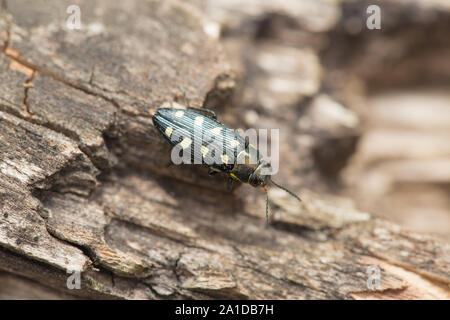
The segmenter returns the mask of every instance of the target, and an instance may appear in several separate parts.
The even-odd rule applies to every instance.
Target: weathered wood
[[[301,204],[274,190],[270,194],[274,204],[273,225],[266,227],[264,217],[264,200],[257,190],[242,185],[237,193],[225,193],[225,179],[207,177],[206,169],[170,165],[169,148],[153,127],[150,117],[161,104],[183,101],[177,85],[183,85],[193,103],[210,105],[213,100],[222,111],[235,83],[218,41],[203,29],[209,21],[197,7],[180,2],[138,1],[116,2],[106,1],[80,1],[83,29],[66,30],[66,3],[54,1],[50,10],[48,1],[8,1],[0,17],[0,41],[5,44],[0,59],[0,240],[0,281],[0,297],[168,299],[183,298],[323,299],[374,298],[450,298],[450,244],[444,240],[404,230],[396,225],[356,210],[349,201],[300,189],[303,200]],[[380,286],[372,291],[367,286],[369,266],[378,266],[382,269]],[[81,289],[67,288],[68,271],[81,271]],[[19,295],[20,288],[31,288],[30,296]]]

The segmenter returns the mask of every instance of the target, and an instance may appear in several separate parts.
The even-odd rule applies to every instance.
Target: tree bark
[[[207,168],[170,165],[170,148],[153,126],[151,117],[162,104],[182,103],[183,98],[178,86],[183,85],[193,105],[216,105],[217,109],[226,108],[236,84],[218,40],[204,29],[208,18],[195,6],[176,1],[168,3],[131,1],[123,2],[105,1],[80,1],[82,30],[69,30],[66,26],[67,15],[64,3],[55,0],[50,9],[47,1],[4,1],[0,18],[0,83],[0,271],[0,298],[77,298],[174,299],[178,298],[289,299],[450,298],[450,245],[446,240],[405,230],[390,222],[374,218],[354,208],[349,201],[301,189],[302,204],[273,191],[273,221],[269,227],[264,224],[264,197],[247,186],[241,186],[233,193],[226,192],[225,176],[207,178]],[[66,283],[75,270],[81,273],[81,288],[69,289]],[[380,282],[375,281],[377,269],[380,273]]]

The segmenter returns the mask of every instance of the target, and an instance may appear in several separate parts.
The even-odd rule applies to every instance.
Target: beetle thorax
[[[269,182],[270,176],[270,171],[271,167],[269,163],[263,160],[259,164],[256,169],[253,173],[249,178],[248,183],[255,187],[260,186],[265,186]]]

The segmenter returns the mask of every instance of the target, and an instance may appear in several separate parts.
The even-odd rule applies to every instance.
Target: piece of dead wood
[[[142,7],[140,1],[114,2],[106,1],[81,1],[83,27],[80,31],[63,29],[67,17],[64,5],[55,1],[51,10],[46,7],[47,1],[27,3],[20,1],[10,2],[0,17],[0,39],[5,44],[0,61],[0,258],[0,297],[21,297],[20,288],[33,288],[27,297],[59,298],[76,297],[145,299],[206,298],[281,299],[450,298],[450,246],[448,242],[412,232],[354,209],[348,201],[302,190],[303,204],[272,191],[274,217],[271,227],[265,226],[263,197],[248,186],[242,186],[237,194],[225,193],[225,178],[209,179],[204,168],[170,166],[170,149],[152,126],[151,115],[165,102],[183,101],[177,85],[183,85],[194,104],[202,104],[207,96],[220,104],[233,89],[234,81],[216,38],[204,31],[205,20],[200,10],[176,1],[165,4],[153,1]],[[67,289],[68,277],[78,270],[82,276],[80,289]],[[380,282],[373,282],[370,271],[380,269]]]

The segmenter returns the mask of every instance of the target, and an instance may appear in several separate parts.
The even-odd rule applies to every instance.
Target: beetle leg
[[[233,190],[234,180],[234,179],[230,177],[227,182],[227,191],[230,192]]]
[[[208,174],[209,176],[213,176],[217,174],[218,172],[214,170],[210,169],[209,168]]]
[[[202,108],[196,107],[191,106],[189,102],[188,98],[184,89],[180,84],[179,87],[183,94],[185,100],[186,106],[190,109],[202,112],[206,112],[210,114],[210,115],[213,119],[217,119],[215,112],[209,109]]]
[[[217,117],[214,111],[211,111],[213,110],[198,107],[188,106],[189,109],[195,110],[201,112],[207,113],[211,116],[210,117],[216,120],[217,118]]]

